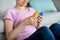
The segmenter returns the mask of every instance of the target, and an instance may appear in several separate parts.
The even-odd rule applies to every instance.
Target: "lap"
[[[50,31],[48,27],[44,26],[40,28],[34,33],[29,37],[26,39],[24,40],[55,40],[54,36],[51,31]]]
[[[54,24],[53,24],[49,27],[51,28],[49,28],[45,26],[44,26],[40,28],[29,37],[24,40],[55,40],[55,36],[58,40],[60,38],[59,34],[60,36],[60,24],[56,23]]]

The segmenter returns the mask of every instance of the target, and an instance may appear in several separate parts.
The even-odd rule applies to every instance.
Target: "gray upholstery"
[[[4,20],[0,19],[0,33],[3,33],[4,31],[4,26],[3,21]]]
[[[5,35],[4,33],[0,33],[0,40],[6,40]]]
[[[60,0],[51,0],[53,1],[55,5],[58,10],[59,11],[60,11],[60,7],[59,3],[60,5]]]

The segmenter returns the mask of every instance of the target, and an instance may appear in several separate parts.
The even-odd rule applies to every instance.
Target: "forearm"
[[[12,40],[16,38],[18,34],[22,31],[25,25],[23,24],[25,23],[21,23],[21,24],[16,27],[18,28],[16,28],[10,32],[6,35],[7,39],[8,40]]]

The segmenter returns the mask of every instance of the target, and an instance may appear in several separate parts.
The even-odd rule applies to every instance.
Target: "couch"
[[[43,23],[42,23],[42,26],[46,26],[48,27],[54,23],[60,23],[60,12],[44,12],[44,16],[43,16]],[[6,38],[5,38],[5,33],[4,33],[4,24],[2,19],[2,14],[1,13],[2,13],[2,11],[4,11],[7,8],[6,5],[4,5],[5,7],[4,8],[0,8],[2,11],[0,11],[0,40],[5,40]],[[60,11],[60,6],[59,5],[57,5],[59,1],[59,0],[53,0],[53,2],[56,4],[56,7],[57,7],[58,11]],[[12,2],[11,5],[14,3]],[[10,7],[7,7],[10,8]],[[4,1],[4,0],[3,0]],[[2,5],[3,6],[3,5]],[[1,7],[1,6],[0,6]],[[12,7],[12,6],[11,6]],[[3,10],[4,9],[4,10]]]

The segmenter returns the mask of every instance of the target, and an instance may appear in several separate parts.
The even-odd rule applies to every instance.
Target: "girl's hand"
[[[37,19],[37,27],[41,27],[41,25],[43,17],[42,16],[38,16]]]
[[[35,25],[37,22],[37,18],[29,17],[25,18],[22,22],[25,24],[23,25]]]

